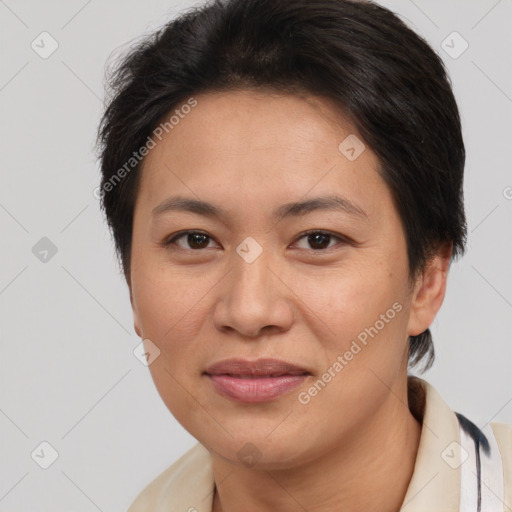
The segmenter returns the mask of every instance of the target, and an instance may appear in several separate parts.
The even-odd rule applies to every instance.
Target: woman
[[[101,198],[129,286],[135,330],[143,340],[146,358],[155,384],[168,409],[199,443],[142,491],[129,512],[182,510],[222,512],[267,510],[492,511],[512,510],[512,426],[494,423],[481,430],[465,417],[452,411],[428,382],[407,375],[410,366],[433,364],[433,346],[429,328],[443,302],[450,262],[464,251],[466,229],[462,192],[465,155],[458,110],[443,64],[429,46],[390,11],[370,2],[339,0],[229,0],[200,7],[171,22],[130,53],[113,76],[114,93],[100,126],[102,175]]]

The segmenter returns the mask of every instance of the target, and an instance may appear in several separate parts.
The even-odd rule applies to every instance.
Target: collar
[[[414,470],[400,512],[429,512],[433,510],[445,512],[459,512],[460,490],[460,477],[461,455],[459,440],[459,424],[455,414],[438,394],[434,387],[424,380],[417,377],[408,376],[408,391],[409,407],[412,413],[422,424],[422,430]]]

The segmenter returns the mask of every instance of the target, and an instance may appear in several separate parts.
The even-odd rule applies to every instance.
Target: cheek
[[[334,333],[345,336],[353,336],[366,327],[372,325],[397,302],[403,303],[404,295],[401,284],[402,276],[395,275],[378,263],[368,265],[364,268],[336,270],[320,279],[315,277],[311,279],[303,280],[301,288],[301,297],[306,306],[317,313],[319,319],[323,320]],[[393,316],[396,311],[391,311],[389,315]]]
[[[150,364],[149,369],[156,387],[162,399],[170,411],[181,424],[193,427],[196,417],[202,414],[198,402],[190,391],[195,389],[200,366],[198,358],[202,353],[199,343],[201,338],[200,331],[204,318],[201,299],[210,287],[200,279],[180,279],[176,273],[170,275],[169,271],[164,269],[151,270],[150,266],[146,266],[144,271],[135,275],[132,283],[134,303],[137,307],[137,313],[144,337],[150,339],[160,350],[159,356]]]
[[[407,296],[404,292],[406,273],[393,270],[375,260],[373,264],[362,271],[345,272],[341,277],[333,274],[327,282],[312,280],[306,294],[311,299],[307,305],[317,313],[316,325],[325,324],[328,328],[328,336],[321,336],[320,331],[316,332],[316,336],[322,345],[327,357],[325,363],[327,368],[337,361],[338,356],[343,356],[344,375],[355,383],[368,377],[370,370],[390,382],[402,363],[404,351],[407,345]],[[308,327],[313,330],[312,324]]]
[[[194,403],[188,403],[190,398],[183,389],[195,389],[195,384],[205,363],[207,345],[217,338],[209,321],[213,305],[212,300],[224,272],[205,272],[200,275],[191,268],[173,268],[160,262],[153,264],[148,261],[138,267],[138,272],[134,273],[132,286],[134,302],[137,307],[137,315],[144,337],[149,339],[160,349],[160,355],[150,367],[151,374],[162,397],[173,413],[179,414],[180,407],[195,407]]]
[[[166,337],[176,331],[189,328],[197,314],[195,310],[201,308],[202,299],[213,284],[213,280],[190,269],[172,268],[168,265],[159,261],[153,261],[149,258],[140,258],[137,271],[132,273],[132,290],[139,318],[145,334],[150,334],[158,338]]]

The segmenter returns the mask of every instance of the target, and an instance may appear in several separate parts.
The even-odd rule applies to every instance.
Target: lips
[[[254,361],[250,361],[241,359],[228,359],[214,364],[207,369],[205,373],[211,375],[227,375],[240,378],[269,377],[278,377],[288,375],[306,375],[310,373],[306,369],[286,362],[281,360],[273,359],[259,359]]]
[[[261,359],[254,361],[250,361],[238,359],[223,360],[211,366],[204,372],[217,392],[224,397],[238,402],[257,403],[269,401],[287,393],[299,386],[310,374],[305,368],[288,363],[284,361],[273,359]]]

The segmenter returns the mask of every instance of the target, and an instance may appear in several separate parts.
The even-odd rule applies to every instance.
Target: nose
[[[213,316],[216,328],[222,331],[235,331],[244,337],[255,338],[266,334],[282,332],[290,329],[294,318],[292,303],[293,293],[276,270],[270,268],[271,263],[262,255],[255,261],[248,263],[236,255],[232,270],[225,278]]]

